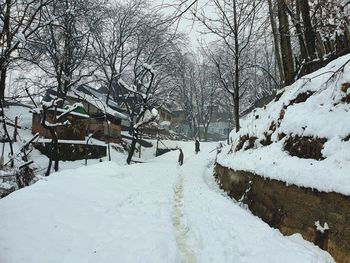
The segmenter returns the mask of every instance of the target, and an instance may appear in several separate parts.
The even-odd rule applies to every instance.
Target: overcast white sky
[[[187,12],[181,19],[179,23],[179,30],[187,35],[193,48],[195,49],[199,47],[201,41],[207,43],[211,41],[215,40],[215,36],[207,34],[202,34],[199,32],[203,32],[203,27],[197,22],[193,22],[190,12]],[[153,0],[152,3],[157,8],[163,7],[162,10],[165,14],[172,14],[176,11],[175,8],[177,7],[169,7],[167,6],[172,5],[177,1],[171,0]],[[211,11],[209,6],[206,0],[200,1],[198,1],[199,4],[198,9],[203,7],[206,13]],[[189,0],[189,4],[193,1]]]

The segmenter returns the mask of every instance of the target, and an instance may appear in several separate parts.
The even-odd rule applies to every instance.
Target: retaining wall
[[[271,226],[280,230],[283,234],[288,235],[299,233],[306,239],[314,243],[331,254],[337,262],[346,263],[350,263],[350,197],[333,192],[328,193],[315,190],[310,188],[300,187],[293,185],[287,185],[281,181],[266,179],[260,176],[247,172],[237,171],[221,166],[217,164],[215,170],[215,176],[221,188],[225,190],[229,196],[246,204],[252,212]],[[326,222],[330,230],[321,231],[317,230],[315,223],[317,220],[322,227]]]

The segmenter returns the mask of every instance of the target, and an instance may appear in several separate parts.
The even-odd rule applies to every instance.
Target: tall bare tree
[[[132,63],[135,56],[135,46],[133,42],[137,37],[138,28],[144,24],[146,3],[144,0],[133,0],[122,3],[111,3],[103,8],[102,17],[98,24],[94,23],[91,23],[91,30],[94,41],[93,41],[92,45],[94,52],[94,61],[98,66],[103,84],[108,89],[107,100],[107,105],[111,94],[114,98],[118,95],[117,83],[123,71]]]
[[[13,62],[19,58],[20,58],[21,49],[25,47],[28,41],[46,22],[41,19],[42,9],[52,1],[48,0],[5,0],[0,2],[0,111],[4,135],[3,142],[8,142],[10,147],[10,154],[13,155],[14,153],[12,145],[12,140],[10,136],[6,125],[4,109],[5,95],[7,75],[9,69]],[[11,166],[13,166],[13,161],[11,161]]]
[[[261,6],[261,1],[255,0],[251,1],[245,0],[236,0],[232,1],[224,0],[213,0],[212,3],[216,11],[216,17],[211,17],[203,12],[194,11],[193,14],[196,18],[199,21],[207,28],[208,32],[218,36],[226,46],[228,51],[233,58],[232,70],[233,72],[233,80],[229,89],[234,101],[234,110],[235,128],[237,132],[240,128],[239,119],[240,108],[239,104],[240,96],[240,90],[243,84],[241,80],[242,70],[242,60],[245,56],[245,52],[249,49],[253,34],[256,16],[258,11]]]
[[[275,17],[275,6],[272,0],[268,0],[269,13],[270,21],[274,43],[275,60],[278,67],[278,69],[280,81],[284,81],[284,74],[283,67],[281,59],[281,54],[279,42],[279,37],[276,20]]]
[[[137,27],[135,27],[133,36],[129,39],[128,43],[131,47],[132,52],[131,57],[131,61],[125,69],[121,72],[117,87],[128,113],[130,120],[130,131],[133,137],[127,161],[129,164],[135,150],[135,146],[140,134],[141,127],[154,120],[156,114],[147,114],[153,110],[151,109],[161,107],[169,97],[173,89],[173,66],[172,68],[174,54],[181,44],[182,40],[181,36],[173,32],[167,20],[155,13],[151,14],[145,13]]]

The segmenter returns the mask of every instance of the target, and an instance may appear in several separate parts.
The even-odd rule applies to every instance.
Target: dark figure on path
[[[180,166],[183,164],[184,155],[181,148],[180,150],[179,148],[180,154],[179,155],[178,162]]]
[[[200,145],[199,140],[200,139],[196,138],[195,145],[195,151],[197,155],[200,150]]]

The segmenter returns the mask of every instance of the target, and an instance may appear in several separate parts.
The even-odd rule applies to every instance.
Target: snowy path
[[[211,175],[212,169],[209,165],[215,157],[208,154],[214,145],[202,145],[202,151],[194,156],[192,144],[184,148],[185,164],[179,168],[176,163],[178,152],[172,152],[144,164],[124,166],[106,162],[77,169],[63,171],[0,200],[0,263],[7,263],[122,263],[126,262],[167,263],[185,262],[252,263],[291,262],[300,263],[333,262],[329,255],[308,242],[302,240],[300,236],[285,237],[275,230],[247,211],[236,205],[219,190]]]
[[[187,234],[189,243],[197,245],[196,252],[197,262],[282,262],[329,262],[333,260],[319,252],[318,248],[305,241],[298,235],[287,237],[282,236],[279,231],[272,229],[266,224],[250,213],[237,205],[233,204],[232,200],[226,197],[217,186],[212,175],[212,169],[209,165],[213,160],[213,156],[209,157],[207,150],[187,159],[182,168],[184,179],[184,205],[183,209],[184,213],[183,217],[186,218],[188,231]]]
[[[184,187],[184,177],[180,173],[178,180],[175,191],[174,201],[173,220],[173,224],[175,228],[176,236],[176,241],[178,248],[180,252],[180,262],[192,263],[196,263],[196,258],[192,249],[189,245],[187,239],[188,227],[185,218],[183,217]]]

